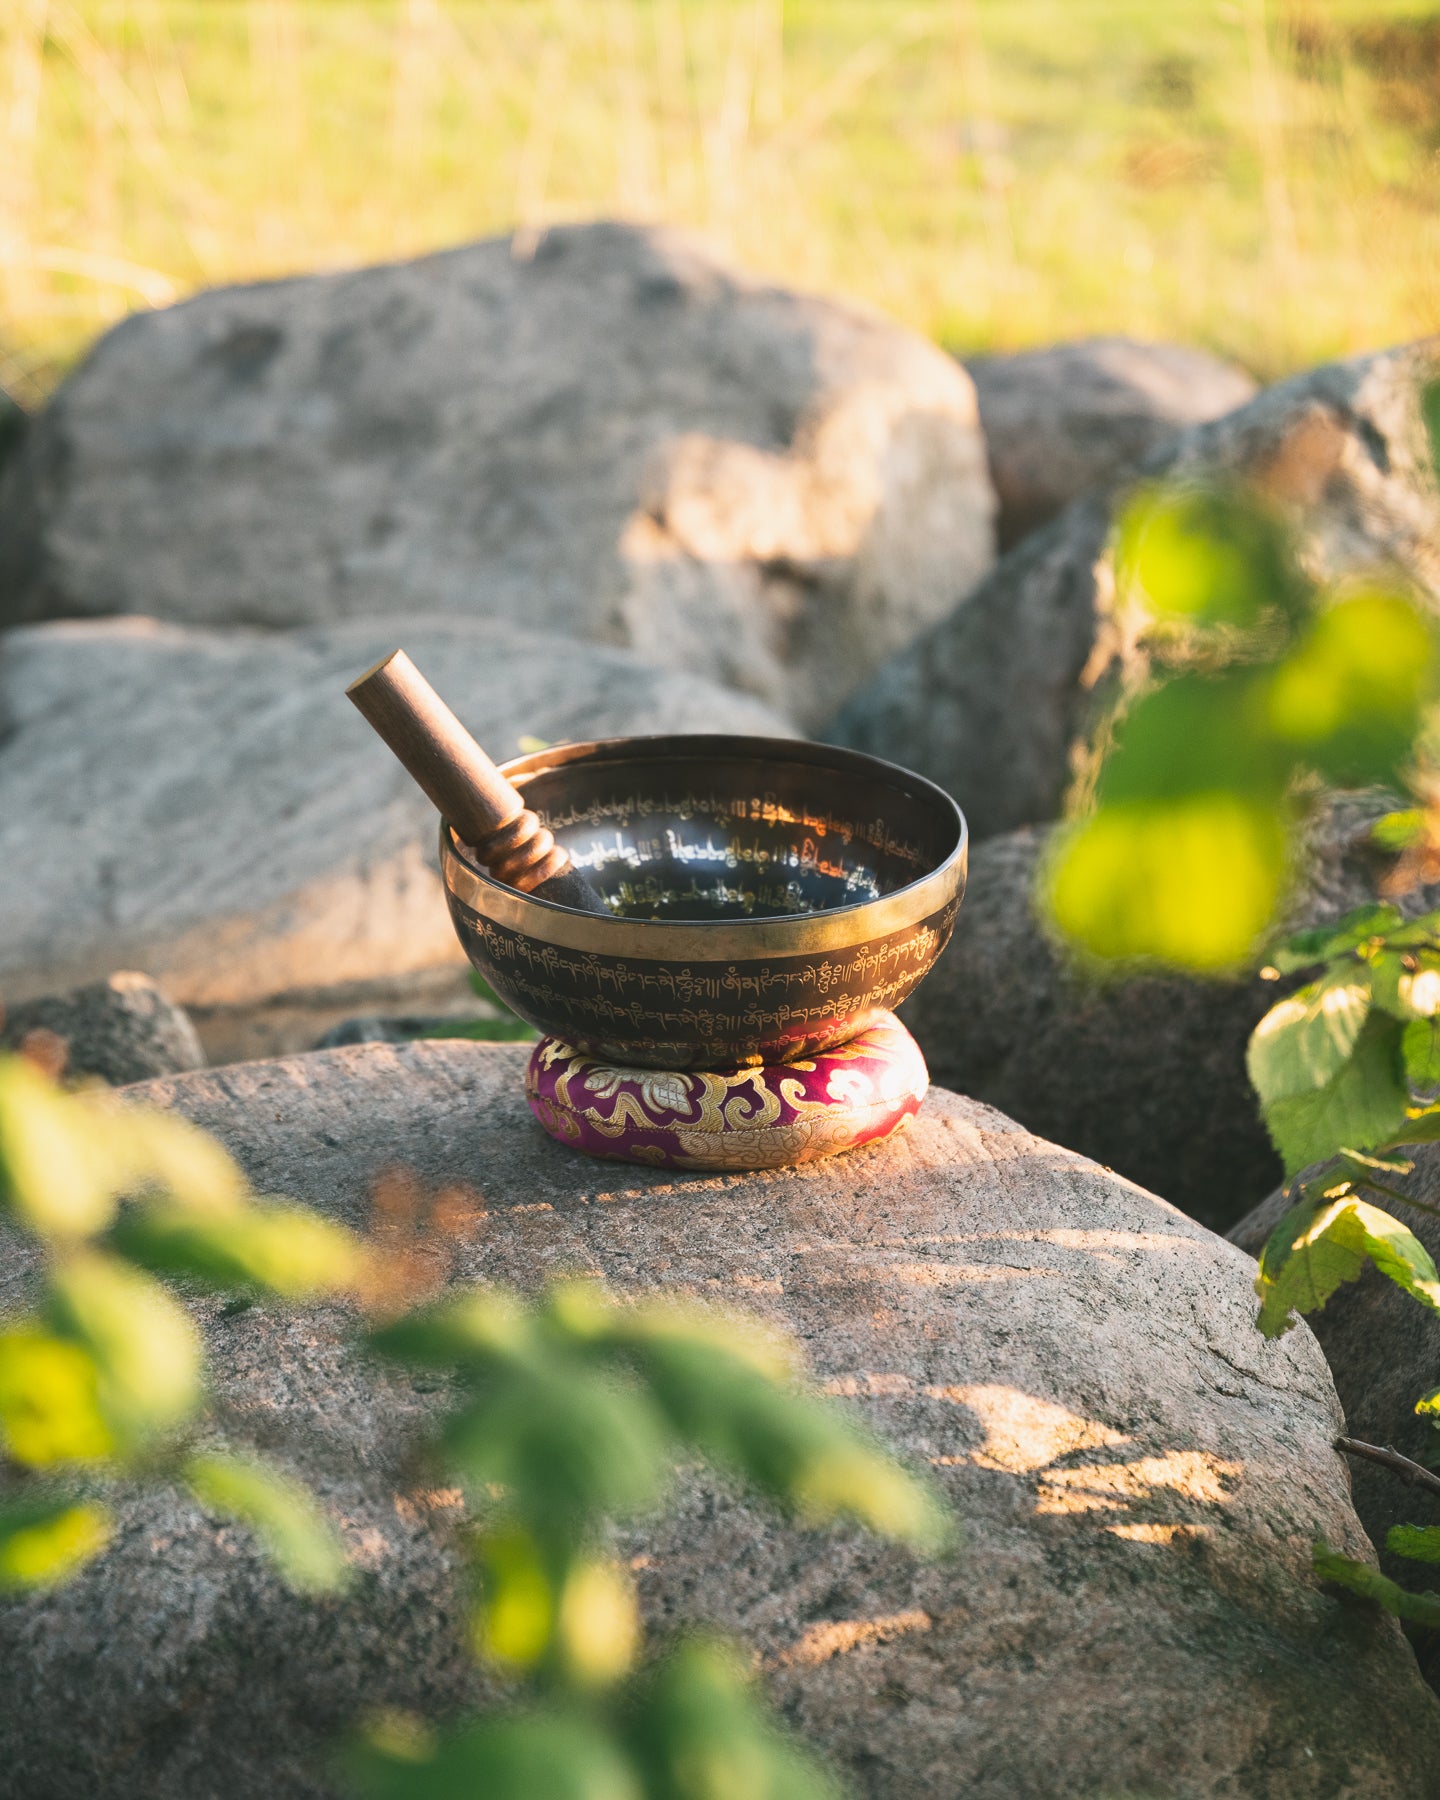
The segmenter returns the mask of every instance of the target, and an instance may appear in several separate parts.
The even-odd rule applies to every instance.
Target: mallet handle
[[[346,693],[443,816],[476,851],[496,879],[527,892],[571,867],[568,855],[525,804],[520,792],[509,782],[402,650],[397,649],[349,684]]]

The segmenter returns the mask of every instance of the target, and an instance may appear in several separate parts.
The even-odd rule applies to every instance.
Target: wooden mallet
[[[396,650],[359,676],[346,690],[351,700],[495,880],[520,891],[573,909],[610,916],[602,900],[561,846],[402,650]]]

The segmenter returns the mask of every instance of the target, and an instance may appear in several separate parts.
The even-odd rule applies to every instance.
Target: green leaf
[[[161,1274],[189,1276],[216,1290],[255,1285],[286,1298],[307,1298],[352,1288],[362,1274],[364,1254],[358,1241],[345,1229],[303,1208],[274,1204],[252,1204],[232,1212],[202,1213],[170,1203],[154,1203],[126,1210],[109,1235],[109,1244],[130,1260]]]
[[[1123,595],[1160,617],[1179,619],[1203,626],[1226,625],[1250,628],[1276,603],[1294,604],[1299,583],[1283,531],[1275,520],[1238,492],[1152,488],[1143,489],[1125,510],[1120,523],[1116,557],[1117,583]]]
[[[119,1192],[159,1191],[168,1194],[176,1205],[203,1214],[225,1214],[239,1209],[248,1197],[248,1183],[231,1157],[215,1139],[178,1114],[130,1106],[119,1106],[103,1097],[99,1103],[107,1113],[107,1134],[115,1146]]]
[[[1359,1278],[1368,1261],[1411,1296],[1440,1312],[1440,1277],[1427,1249],[1398,1219],[1350,1194],[1325,1202],[1307,1202],[1295,1208],[1279,1222],[1262,1252],[1256,1287],[1262,1301],[1258,1323],[1265,1336],[1275,1338],[1291,1328],[1295,1314],[1318,1311],[1341,1285]]]
[[[556,1358],[550,1365],[532,1370],[505,1370],[480,1380],[475,1397],[445,1421],[441,1439],[447,1461],[471,1496],[484,1496],[496,1485],[506,1490],[517,1513],[545,1531],[573,1531],[579,1523],[632,1516],[656,1502],[670,1473],[663,1419],[645,1392],[596,1373],[569,1359]]]
[[[1317,610],[1299,642],[1273,672],[1267,719],[1276,738],[1330,781],[1350,787],[1375,782],[1397,783],[1436,685],[1436,637],[1434,625],[1408,597],[1397,593],[1374,591],[1350,595]]]
[[[642,1327],[623,1339],[623,1348],[666,1413],[673,1431],[713,1461],[732,1469],[811,1523],[828,1522],[846,1515],[879,1532],[933,1551],[949,1540],[950,1522],[929,1487],[913,1478],[837,1409],[774,1379],[704,1334],[689,1335],[682,1329],[648,1329]]]
[[[1420,401],[1421,416],[1427,433],[1432,464],[1440,478],[1440,381],[1428,384],[1422,391]]]
[[[210,1513],[233,1519],[251,1528],[289,1585],[297,1591],[314,1594],[339,1592],[347,1583],[343,1545],[306,1488],[258,1460],[229,1453],[204,1453],[188,1458],[183,1475],[196,1500]]]
[[[43,1237],[62,1240],[83,1237],[104,1229],[115,1213],[119,1183],[105,1165],[104,1130],[97,1125],[92,1105],[55,1087],[25,1058],[0,1054],[0,1206],[25,1228]]]
[[[1314,1547],[1313,1562],[1317,1574],[1323,1579],[1345,1588],[1363,1598],[1371,1601],[1392,1615],[1424,1626],[1440,1627],[1440,1593],[1413,1593],[1403,1589],[1372,1566],[1346,1557],[1319,1543]]]
[[[166,1291],[137,1270],[117,1260],[86,1251],[70,1257],[52,1272],[45,1304],[46,1319],[56,1333],[81,1345],[95,1360],[100,1410],[120,1443],[134,1450],[150,1439],[173,1429],[189,1417],[199,1400],[201,1362],[199,1336],[190,1317]]]
[[[1281,974],[1292,973],[1334,959],[1383,937],[1402,924],[1402,916],[1396,907],[1386,904],[1374,904],[1354,909],[1337,923],[1307,929],[1293,934],[1267,950],[1265,959]]]
[[[46,1333],[33,1325],[22,1325],[0,1335],[0,1444],[14,1461],[32,1468],[102,1461],[115,1452],[115,1438],[102,1413],[99,1401],[99,1377],[94,1359],[82,1345]]]
[[[1371,996],[1367,974],[1352,967],[1349,972],[1332,974],[1305,987],[1275,1005],[1258,1024],[1248,1044],[1247,1065],[1250,1077],[1263,1105],[1326,1086],[1349,1060],[1370,1010]]]
[[[361,1800],[650,1800],[629,1758],[605,1726],[590,1718],[556,1708],[510,1716],[485,1718],[443,1736],[436,1745],[403,1746],[375,1739],[355,1746],[344,1759],[344,1770]]]
[[[1395,1017],[1406,1021],[1417,1018],[1431,1018],[1440,1008],[1440,956],[1433,951],[1401,951],[1386,948],[1370,960],[1371,987],[1374,1003]]]
[[[1400,1048],[1402,1025],[1385,1014],[1372,1013],[1361,1031],[1349,1060],[1325,1086],[1262,1103],[1266,1125],[1289,1174],[1331,1157],[1346,1146],[1369,1151],[1391,1142],[1406,1120],[1408,1097],[1401,1075]]]
[[[1404,1122],[1386,1143],[1375,1148],[1384,1151],[1388,1151],[1429,1142],[1440,1141],[1440,1105],[1420,1109],[1410,1109]]]
[[[1280,805],[1215,792],[1172,802],[1134,802],[1104,805],[1094,816],[1056,835],[1044,879],[1044,894],[1051,918],[1062,933],[1091,954],[1106,959],[1150,958],[1206,974],[1235,969],[1246,963],[1272,920],[1290,870],[1286,822]]]
[[[382,1356],[420,1367],[446,1367],[458,1364],[489,1368],[513,1364],[530,1367],[543,1352],[534,1323],[523,1302],[503,1289],[475,1288],[414,1311],[372,1333],[369,1342]]]
[[[475,1649],[485,1658],[519,1669],[530,1669],[540,1662],[553,1641],[557,1605],[556,1586],[547,1558],[532,1533],[513,1522],[487,1530],[477,1546],[482,1595],[471,1631]]]
[[[61,1584],[104,1549],[112,1533],[112,1517],[102,1504],[61,1499],[37,1499],[0,1509],[0,1590],[44,1588]]]
[[[1370,827],[1369,840],[1376,848],[1392,854],[1399,854],[1421,840],[1425,832],[1425,813],[1420,807],[1389,812],[1378,820]]]
[[[1424,1095],[1440,1087],[1440,1018],[1415,1018],[1403,1028],[1402,1052],[1407,1079],[1412,1089]]]
[[[1262,803],[1268,812],[1277,811],[1289,776],[1289,760],[1274,751],[1260,729],[1259,716],[1266,697],[1256,670],[1243,668],[1217,675],[1187,674],[1172,678],[1139,697],[1117,723],[1115,741],[1098,776],[1097,795],[1102,812],[1110,806],[1131,802],[1213,797],[1218,793]]]
[[[644,1774],[646,1794],[654,1800],[840,1800],[841,1789],[812,1752],[782,1729],[761,1704],[739,1654],[727,1646],[710,1640],[690,1641],[677,1648],[650,1672],[634,1700],[625,1735],[635,1760]]]
[[[1386,1549],[1393,1553],[1415,1561],[1440,1562],[1440,1527],[1422,1527],[1411,1525],[1396,1525],[1387,1532]]]

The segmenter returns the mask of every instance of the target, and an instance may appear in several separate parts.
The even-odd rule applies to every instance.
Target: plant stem
[[[1343,1454],[1369,1460],[1389,1469],[1411,1484],[1420,1486],[1440,1495],[1440,1476],[1389,1447],[1375,1446],[1341,1435],[1334,1440],[1334,1448]]]
[[[1373,1180],[1367,1176],[1352,1175],[1351,1179],[1354,1185],[1363,1187],[1372,1192],[1436,1217],[1440,1217],[1440,1207],[1414,1198],[1381,1182]]]

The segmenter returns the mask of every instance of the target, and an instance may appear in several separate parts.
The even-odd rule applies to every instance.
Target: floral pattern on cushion
[[[683,1072],[626,1068],[600,1062],[553,1035],[543,1038],[533,1051],[526,1074],[526,1096],[539,1123],[557,1142],[598,1157],[683,1169],[756,1170],[804,1162],[888,1137],[918,1111],[928,1086],[928,1073],[917,1043],[893,1013],[885,1013],[849,1042],[807,1060],[729,1072]]]

